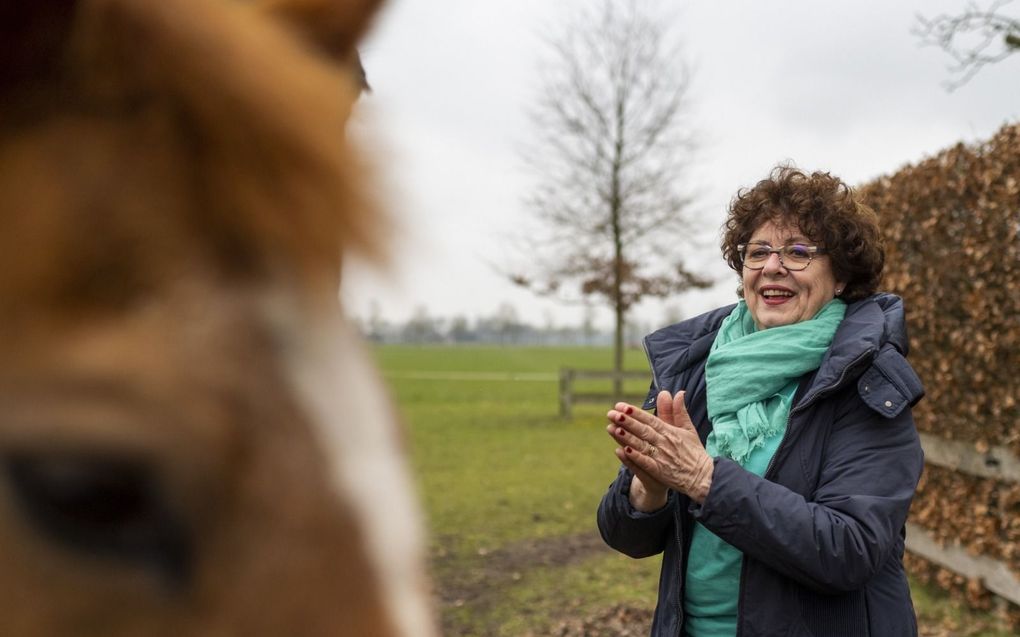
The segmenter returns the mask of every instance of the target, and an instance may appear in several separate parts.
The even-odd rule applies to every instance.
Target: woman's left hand
[[[645,473],[673,490],[685,494],[699,504],[705,500],[711,485],[714,463],[704,448],[686,410],[683,391],[673,397],[665,390],[657,395],[657,416],[626,403],[618,403],[607,414],[610,424],[606,430],[620,446],[616,451],[617,456],[626,467]]]

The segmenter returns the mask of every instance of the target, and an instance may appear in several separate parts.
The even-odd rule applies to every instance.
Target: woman
[[[841,180],[826,173],[805,174],[791,167],[779,167],[765,180],[738,194],[732,203],[722,245],[724,259],[741,276],[740,302],[654,332],[644,340],[654,382],[645,408],[656,407],[656,416],[623,402],[607,413],[622,468],[600,504],[597,521],[604,540],[612,547],[635,558],[663,553],[658,600],[651,633],[657,636],[916,636],[916,623],[902,562],[905,520],[924,462],[910,410],[924,392],[905,358],[907,343],[901,299],[876,292],[885,258],[876,217]]]

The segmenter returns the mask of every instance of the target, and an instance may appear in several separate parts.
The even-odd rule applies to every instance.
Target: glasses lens
[[[783,247],[782,255],[784,264],[789,268],[802,268],[807,266],[811,259],[811,251],[808,246],[800,244],[794,244]]]
[[[760,244],[751,244],[745,247],[743,259],[745,263],[754,266],[764,264],[768,259],[771,253],[771,246]]]

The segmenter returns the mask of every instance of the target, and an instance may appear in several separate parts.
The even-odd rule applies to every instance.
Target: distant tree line
[[[522,320],[513,305],[503,304],[491,315],[470,318],[460,315],[446,317],[433,315],[424,307],[419,307],[406,321],[396,322],[384,319],[377,309],[373,309],[368,317],[355,317],[355,323],[365,338],[378,343],[429,344],[465,344],[563,346],[612,346],[614,338],[613,329],[603,329],[596,325],[592,312],[586,312],[577,325],[556,325],[550,318],[545,325],[537,326]],[[626,339],[628,346],[639,347],[641,338],[651,330],[652,325],[644,323],[627,324]]]

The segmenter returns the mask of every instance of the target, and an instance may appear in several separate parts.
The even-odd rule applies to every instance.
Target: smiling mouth
[[[777,289],[764,289],[760,293],[766,304],[773,305],[782,304],[794,296],[794,293],[790,291]]]

